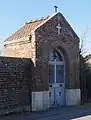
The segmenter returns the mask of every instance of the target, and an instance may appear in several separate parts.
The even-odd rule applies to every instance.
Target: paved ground
[[[63,107],[53,108],[49,110],[43,112],[31,113],[22,114],[21,116],[21,114],[9,116],[6,116],[0,117],[0,120],[91,120],[91,106],[87,107],[86,105],[86,107],[82,106],[77,106],[79,107]]]

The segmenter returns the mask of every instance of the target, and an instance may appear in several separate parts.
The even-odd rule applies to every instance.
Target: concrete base
[[[32,111],[42,111],[49,108],[49,91],[42,91],[38,92],[32,92]],[[79,105],[81,101],[81,96],[80,89],[66,89],[66,105]]]
[[[80,89],[66,89],[66,105],[79,105],[81,102],[81,93]]]
[[[42,111],[49,108],[49,91],[42,91],[38,92],[32,92],[32,111]]]

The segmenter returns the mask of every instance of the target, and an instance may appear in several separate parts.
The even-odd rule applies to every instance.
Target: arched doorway
[[[60,50],[55,49],[50,53],[49,62],[49,100],[50,106],[57,105],[64,105],[65,97],[64,93],[65,95],[65,62],[63,54],[59,51]]]

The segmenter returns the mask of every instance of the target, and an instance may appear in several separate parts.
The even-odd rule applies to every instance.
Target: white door
[[[65,89],[65,76],[64,72],[65,74],[64,63],[62,59],[61,60],[60,62],[58,59],[54,59],[54,61],[50,61],[49,64],[49,96],[50,106],[57,105],[64,105],[64,97],[65,93],[64,95],[65,91],[64,93]]]
[[[56,105],[64,105],[64,87],[62,86],[58,86],[60,87],[56,87],[55,89],[55,93],[56,103],[55,101]],[[61,85],[62,85],[62,84],[61,83]]]

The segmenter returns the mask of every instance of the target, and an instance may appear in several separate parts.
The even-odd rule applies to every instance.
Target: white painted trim
[[[79,105],[81,102],[81,93],[80,89],[66,89],[66,105]]]
[[[40,24],[31,31],[34,32],[35,32],[35,30],[42,26],[44,24],[48,21],[59,13],[61,12],[57,12],[52,15],[46,20],[42,23]]]

